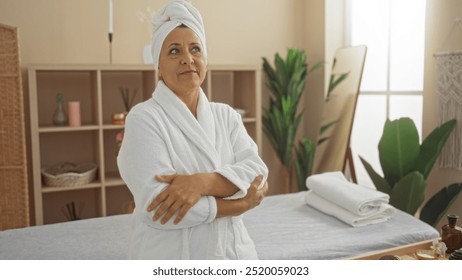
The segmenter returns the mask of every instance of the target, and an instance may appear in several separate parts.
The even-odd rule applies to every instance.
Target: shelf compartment
[[[254,71],[234,71],[234,82],[233,86],[234,92],[234,104],[235,108],[242,108],[247,111],[246,118],[255,118],[257,114],[256,112],[257,102],[256,97],[258,96],[254,93],[257,91],[256,86],[256,75]]]
[[[102,116],[104,124],[112,124],[112,114],[117,113],[122,113],[127,111],[124,105],[121,90],[122,87],[128,89],[130,95],[133,99],[132,106],[138,103],[148,99],[151,97],[155,86],[155,71],[126,71],[101,71],[102,89]]]
[[[216,70],[211,72],[211,83],[210,81],[211,91],[213,92],[211,100],[214,102],[225,103],[236,109],[244,109],[247,113],[244,115],[245,121],[250,121],[250,119],[255,119],[256,113],[256,97],[255,93],[256,89],[255,84],[255,71],[230,71]]]
[[[40,154],[42,154],[40,165],[42,169],[66,162],[71,162],[77,164],[88,162],[91,162],[100,165],[99,158],[99,149],[97,144],[99,141],[99,135],[98,131],[69,131],[61,133],[40,133]]]
[[[133,197],[128,188],[124,185],[115,186],[110,188],[106,188],[106,207],[107,207],[106,211],[108,216],[113,215],[124,214],[131,213],[131,209],[133,204]]]
[[[256,127],[256,123],[254,122],[244,122],[244,125],[248,133],[252,139],[254,139],[255,142],[257,138]]]
[[[107,187],[111,187],[125,185],[125,183],[120,176],[119,172],[117,171],[113,172],[106,172],[105,177],[105,186]]]
[[[97,101],[97,71],[59,71],[41,70],[36,72],[36,78],[38,110],[38,123],[40,127],[53,125],[52,119],[57,105],[56,96],[59,92],[63,94],[63,106],[67,114],[67,105],[69,101],[80,101],[81,119],[82,125],[94,125],[98,124],[97,110],[98,106]]]
[[[120,132],[122,132],[122,130],[105,130],[103,133],[104,156],[105,175],[106,174],[118,174],[117,157],[118,151],[119,149],[117,145],[116,139],[116,135]]]
[[[69,221],[68,220],[63,212],[66,208],[66,204],[69,203],[74,202],[77,208],[80,212],[80,218],[83,219],[98,217],[102,215],[101,206],[101,189],[84,189],[80,190],[74,190],[63,192],[57,192],[45,193],[43,196],[43,203],[44,223],[47,224]],[[80,209],[83,204],[83,207],[80,211]]]

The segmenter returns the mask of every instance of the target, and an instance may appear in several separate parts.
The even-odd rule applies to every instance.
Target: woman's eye
[[[180,49],[174,48],[170,50],[169,53],[170,54],[174,54],[172,55],[179,54],[180,51],[178,50]]]
[[[192,46],[191,52],[194,53],[199,53],[201,50],[199,46],[194,46],[193,48]]]

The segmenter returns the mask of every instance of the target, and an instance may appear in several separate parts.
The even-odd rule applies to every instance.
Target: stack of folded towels
[[[371,188],[352,183],[347,180],[341,172],[327,172],[322,174],[312,175],[306,179],[306,185],[308,189],[305,196],[305,202],[310,206],[329,215],[333,216],[354,227],[358,227],[383,222],[388,220],[395,214],[396,210],[393,206],[389,205],[389,195]]]

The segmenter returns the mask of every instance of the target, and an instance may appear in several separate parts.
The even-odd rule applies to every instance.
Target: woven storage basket
[[[46,186],[61,187],[66,187],[82,185],[87,184],[95,180],[96,176],[97,169],[97,165],[93,163],[76,164],[68,162],[66,162],[42,170],[43,182]]]

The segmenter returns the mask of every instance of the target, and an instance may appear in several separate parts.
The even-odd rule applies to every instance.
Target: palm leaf
[[[399,209],[410,214],[410,215],[414,215],[424,200],[425,186],[426,183],[423,176],[420,172],[415,171],[406,175],[394,185],[390,198],[390,204]]]
[[[435,227],[449,208],[454,202],[462,189],[462,183],[455,183],[450,185],[443,188],[430,198],[424,206],[420,214],[419,219]]]
[[[373,182],[378,191],[380,191],[388,194],[391,195],[392,191],[392,189],[388,182],[375,171],[371,165],[360,156],[359,157],[369,176]]]
[[[422,173],[425,179],[427,178],[443,147],[446,141],[456,125],[457,121],[454,119],[446,122],[439,127],[434,129],[426,138],[423,142],[421,146],[420,153],[417,159],[415,169]]]
[[[411,118],[402,118],[392,121],[386,120],[382,136],[379,142],[379,158],[384,176],[390,186],[392,186],[409,172],[414,169],[415,163],[420,151],[419,136],[414,123]]]

